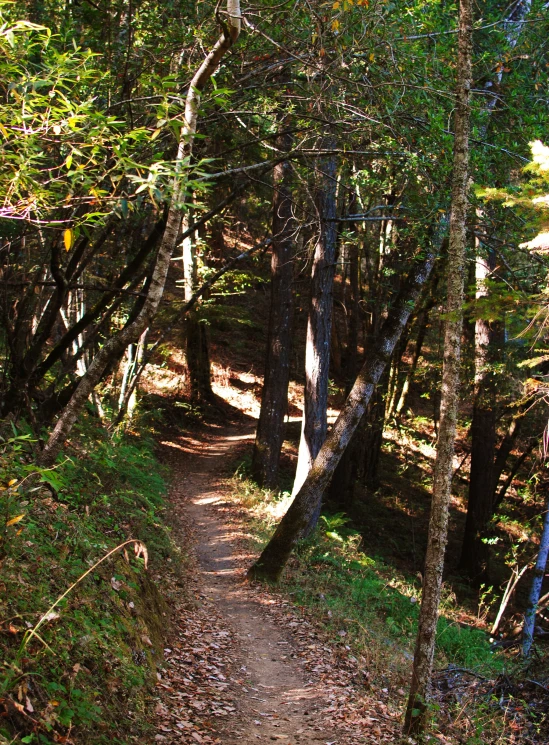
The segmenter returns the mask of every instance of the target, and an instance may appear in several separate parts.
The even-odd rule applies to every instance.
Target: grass
[[[0,580],[0,703],[5,715],[0,720],[0,742],[49,744],[56,742],[117,743],[142,742],[147,732],[146,713],[157,662],[162,658],[163,638],[168,619],[167,605],[150,576],[167,561],[174,567],[181,561],[163,522],[165,474],[153,455],[153,443],[136,431],[112,441],[90,416],[73,436],[65,458],[56,468],[39,472],[33,464],[33,444],[28,432],[4,429],[0,443],[1,523],[2,532]],[[130,537],[145,542],[151,559],[150,571],[145,570],[143,558],[134,556],[130,546],[96,568],[50,614],[37,635],[28,641],[28,632],[55,600],[74,582],[108,552]]]

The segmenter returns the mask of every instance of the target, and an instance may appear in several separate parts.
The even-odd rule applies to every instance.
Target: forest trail
[[[320,713],[330,706],[329,693],[310,680],[291,637],[280,624],[280,618],[269,613],[269,604],[261,601],[265,596],[247,585],[244,572],[250,558],[239,556],[234,525],[226,514],[227,465],[234,457],[237,446],[253,437],[253,429],[247,425],[219,428],[206,428],[198,434],[186,434],[161,443],[170,453],[169,459],[173,474],[171,497],[176,520],[183,525],[183,536],[191,532],[195,547],[199,575],[197,584],[199,599],[203,611],[209,609],[228,630],[215,632],[217,636],[229,635],[235,645],[230,651],[233,671],[228,684],[236,710],[230,720],[216,720],[213,730],[226,745],[276,741],[290,745],[312,745],[341,742],[334,731],[329,731],[322,725]],[[172,739],[161,735],[157,739]]]

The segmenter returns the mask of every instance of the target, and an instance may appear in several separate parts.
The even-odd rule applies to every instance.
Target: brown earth
[[[241,537],[246,525],[235,514],[235,504],[228,501],[227,471],[239,448],[253,437],[253,429],[248,423],[229,426],[201,428],[198,432],[168,437],[160,444],[173,472],[171,496],[176,537],[187,552],[192,542],[196,563],[194,602],[184,602],[175,609],[175,628],[158,685],[160,697],[156,708],[159,720],[156,742],[245,744],[277,741],[289,745],[344,744],[390,742],[396,739],[398,723],[381,700],[376,707],[355,689],[357,664],[344,647],[332,648],[310,621],[281,596],[247,584],[244,571],[254,558],[243,554]]]

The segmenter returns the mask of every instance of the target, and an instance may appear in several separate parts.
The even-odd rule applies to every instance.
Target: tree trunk
[[[350,391],[358,370],[359,313],[360,289],[359,254],[358,235],[355,235],[348,248],[350,294],[348,311],[348,335],[345,364],[344,368],[345,376],[346,394]],[[351,200],[350,205],[350,209],[355,206],[357,200]]]
[[[525,451],[517,458],[504,482],[494,496],[493,510],[494,515],[505,497],[507,492],[525,460],[531,453],[537,444],[537,438],[532,438]]]
[[[490,366],[495,356],[502,329],[482,319],[478,319],[475,324],[475,394],[472,426],[471,467],[467,517],[460,561],[460,566],[475,583],[479,584],[488,580],[489,546],[483,542],[485,531],[493,514],[494,492],[497,487],[495,479],[496,412],[495,408],[497,384]],[[526,16],[531,9],[531,0],[519,0],[511,4],[503,26],[509,50],[515,48]],[[486,258],[477,253],[476,264],[477,298],[490,296],[485,281],[496,267],[495,252],[489,249]],[[487,90],[488,98],[484,108],[485,115],[490,117],[499,99],[499,94],[489,95],[492,90],[498,91],[507,65],[499,63]],[[489,120],[486,120],[480,129],[482,139],[486,138]]]
[[[475,324],[475,385],[473,415],[471,427],[471,467],[470,471],[468,505],[460,566],[476,584],[487,581],[489,552],[489,546],[482,541],[493,512],[495,478],[496,432],[497,414],[496,410],[497,392],[497,380],[492,366],[497,355],[502,329],[496,324],[479,317]],[[487,258],[476,255],[476,299],[487,297],[488,293],[486,282],[496,266],[494,251],[489,251]]]
[[[323,444],[300,490],[259,558],[248,572],[249,578],[277,581],[291,553],[318,510],[324,492],[340,460],[364,413],[373,392],[408,320],[422,287],[429,277],[434,261],[435,251],[429,248],[425,260],[416,266],[388,315],[378,340],[363,366],[330,433]]]
[[[46,374],[71,346],[73,342],[84,330],[89,331],[89,326],[99,318],[113,300],[115,309],[120,305],[123,299],[122,295],[117,295],[117,290],[121,290],[134,280],[142,281],[141,272],[147,259],[160,239],[165,227],[165,221],[163,217],[156,224],[136,255],[128,264],[115,281],[112,289],[104,293],[101,299],[80,318],[53,348],[44,361],[37,366],[32,375],[31,380],[31,388],[36,388]],[[104,232],[96,242],[101,243],[105,234]]]
[[[386,402],[388,393],[389,375],[389,364],[384,372],[372,398],[366,415],[361,423],[362,430],[362,437],[358,439],[357,448],[353,456],[357,458],[357,477],[369,492],[375,492],[379,487],[379,467],[385,421]]]
[[[194,309],[186,315],[183,324],[183,343],[189,375],[191,402],[196,405],[213,401],[213,394],[211,386],[211,371],[207,325],[201,318],[198,310]],[[197,286],[198,274],[195,233],[188,230],[192,218],[187,214],[183,220],[182,227],[186,236],[182,242],[183,251],[182,255],[184,276],[183,284],[185,302],[189,302]]]
[[[111,359],[120,355],[128,344],[136,341],[153,319],[161,299],[172,255],[178,240],[181,223],[186,180],[183,168],[191,154],[193,141],[196,130],[201,94],[206,84],[218,67],[221,59],[239,36],[241,23],[240,0],[227,0],[228,25],[223,21],[221,35],[193,77],[187,93],[185,109],[185,122],[182,128],[176,161],[176,171],[173,200],[169,210],[165,229],[156,260],[147,296],[137,317],[122,330],[108,340],[92,361],[85,376],[81,380],[70,401],[63,411],[42,452],[39,459],[41,465],[52,465],[91,392],[95,388]]]
[[[239,262],[255,253],[262,247],[270,244],[271,240],[267,239],[254,246],[246,251],[242,252],[230,260],[196,290],[191,297],[180,310],[179,319],[184,319],[186,315],[195,305],[201,296],[210,290],[213,285]],[[174,323],[164,328],[152,346],[148,350],[143,349],[143,355],[135,374],[126,394],[124,401],[112,426],[118,425],[122,420],[128,406],[130,398],[134,393],[137,385],[149,362],[160,345],[169,332],[173,329]]]
[[[313,261],[311,287],[311,300],[308,321],[306,344],[304,410],[296,473],[293,489],[293,495],[298,493],[325,439],[327,430],[327,410],[333,298],[332,294],[337,244],[336,213],[336,160],[334,155],[324,160],[321,167],[322,183],[318,186],[316,206],[320,222],[320,233],[315,249]],[[325,149],[334,148],[331,141]]]
[[[525,411],[524,409],[514,416],[509,424],[507,431],[497,450],[494,464],[493,473],[492,498],[494,509],[496,508],[499,481],[507,462],[508,458],[515,446],[517,439],[521,432],[524,419]]]
[[[395,416],[399,417],[406,405],[410,386],[413,381],[414,377],[422,352],[428,325],[428,319],[430,306],[422,312],[418,322],[418,333],[411,364],[407,372],[399,394],[397,398],[397,403],[395,409]]]
[[[279,462],[284,436],[284,417],[287,412],[293,318],[293,306],[294,244],[295,222],[293,215],[291,188],[292,165],[288,162],[282,162],[275,166],[273,177],[272,234],[271,287],[271,298],[262,401],[252,459],[252,472],[257,482],[262,486],[273,489],[278,485]],[[289,151],[292,146],[292,134],[286,133],[278,138],[278,149]]]
[[[457,73],[458,77],[456,101],[452,190],[447,278],[447,296],[440,427],[438,437],[431,511],[420,614],[411,685],[403,731],[407,734],[421,735],[426,726],[427,702],[432,670],[446,544],[456,428],[457,423],[463,305],[466,238],[466,221],[468,206],[469,174],[469,132],[470,116],[469,103],[472,73],[472,0],[460,0]]]
[[[549,552],[549,502],[547,502],[544,523],[537,560],[534,570],[534,574],[526,612],[524,619],[523,633],[522,652],[525,657],[529,656],[533,642],[536,613],[546,569]]]
[[[211,386],[211,371],[207,326],[197,311],[193,310],[188,313],[184,322],[186,357],[189,374],[191,400],[193,404],[209,403],[213,401],[213,392]]]
[[[360,422],[334,473],[330,486],[329,499],[342,508],[347,509],[355,503],[357,482],[363,484],[369,492],[375,492],[379,487],[379,462],[383,438],[385,405],[384,400],[388,376],[388,365],[384,371],[378,384],[374,390],[368,405]]]

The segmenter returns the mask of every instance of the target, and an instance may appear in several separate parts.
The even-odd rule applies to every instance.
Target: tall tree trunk
[[[346,256],[348,261],[349,279],[349,291],[346,300],[346,307],[348,322],[348,329],[344,368],[345,392],[348,395],[356,378],[359,362],[358,352],[359,326],[360,278],[358,233],[356,232],[347,245]],[[353,488],[356,478],[356,462],[353,456],[353,446],[350,442],[337,466],[329,487],[329,500],[343,509],[351,508],[354,495]],[[356,191],[352,190],[349,201],[349,214],[356,214],[358,201]],[[356,225],[350,222],[348,232],[356,231]]]
[[[259,484],[270,489],[277,488],[280,455],[284,437],[284,417],[287,412],[293,318],[293,293],[295,220],[293,214],[291,187],[292,165],[288,162],[282,162],[275,166],[273,177],[272,234],[271,287],[271,298],[262,401],[252,459],[252,473]],[[278,149],[289,151],[292,145],[292,134],[284,133],[278,139]]]
[[[184,322],[186,358],[189,376],[191,401],[195,404],[206,404],[213,401],[213,393],[211,385],[211,369],[207,325],[196,310],[192,310],[187,315]]]
[[[356,233],[348,248],[349,272],[349,304],[347,309],[348,315],[348,335],[345,364],[344,368],[345,378],[346,394],[350,391],[358,370],[359,313],[360,290],[359,251],[358,236]],[[356,202],[356,198],[350,202],[350,210],[355,208]],[[353,227],[351,223],[350,229]]]
[[[534,571],[528,604],[524,619],[523,633],[522,652],[525,657],[529,656],[533,641],[534,634],[536,613],[546,569],[549,553],[549,502],[547,502],[543,528],[538,555]]]
[[[477,585],[488,580],[489,546],[483,541],[488,524],[493,514],[495,484],[494,479],[497,416],[496,407],[497,378],[491,366],[496,358],[502,335],[501,325],[489,322],[481,318],[475,322],[475,386],[473,415],[471,429],[471,466],[467,515],[460,562],[460,567]],[[504,25],[508,49],[515,49],[526,16],[530,10],[531,0],[518,0],[510,5]],[[486,282],[497,265],[494,249],[485,249],[485,254],[479,250],[482,246],[478,240],[476,262],[476,298],[489,297],[490,292]],[[492,114],[500,95],[490,95],[483,110],[487,118]],[[498,89],[507,65],[499,64],[496,69],[495,80],[490,82],[489,95],[495,81]],[[486,137],[489,119],[480,127],[482,140]],[[482,210],[477,211],[478,216],[482,217]]]
[[[330,486],[329,497],[332,502],[345,509],[351,508],[356,501],[356,484],[360,483],[365,486],[368,492],[375,492],[379,487],[379,462],[383,438],[385,405],[384,398],[388,377],[388,365],[373,392],[368,405],[351,441],[345,451],[336,469]],[[370,354],[367,350],[366,357]]]
[[[308,320],[306,344],[304,410],[296,473],[293,489],[293,495],[298,493],[325,439],[327,430],[327,411],[333,296],[332,296],[337,244],[336,213],[336,157],[332,156],[323,161],[321,168],[321,184],[317,186],[316,205],[320,223],[320,231],[313,258],[310,307]],[[324,149],[333,149],[333,140]]]
[[[390,372],[389,364],[383,374],[370,403],[366,414],[361,423],[362,431],[362,437],[356,438],[358,446],[353,455],[357,460],[357,477],[369,492],[376,492],[380,485],[379,474],[379,467],[384,430],[386,405]]]
[[[57,422],[39,458],[41,465],[52,465],[91,392],[100,380],[105,369],[112,358],[120,355],[127,345],[135,341],[152,322],[163,294],[164,287],[172,255],[178,239],[181,224],[186,181],[184,169],[185,163],[190,156],[197,124],[201,95],[206,84],[217,69],[222,58],[239,36],[241,23],[240,0],[227,0],[228,22],[222,22],[222,34],[193,77],[188,89],[185,108],[185,120],[177,153],[173,200],[168,213],[166,226],[157,256],[147,296],[137,317],[122,330],[108,340],[95,357]]]
[[[446,319],[442,384],[441,415],[434,474],[433,491],[423,585],[422,598],[411,685],[404,725],[405,734],[422,734],[426,724],[427,701],[431,679],[448,525],[448,520],[459,397],[461,338],[463,319],[464,278],[469,181],[469,139],[470,115],[469,104],[472,75],[472,0],[459,0],[459,21],[456,104],[454,134],[454,153],[448,261]]]
[[[500,479],[507,462],[508,458],[515,446],[517,439],[521,432],[526,410],[524,408],[511,419],[506,433],[497,450],[493,470],[492,500],[495,507],[496,501],[496,496]]]
[[[211,386],[211,371],[207,325],[201,318],[199,310],[195,308],[187,313],[183,321],[183,343],[189,375],[191,401],[195,404],[207,403],[213,401],[213,394]],[[192,220],[188,213],[183,220],[182,227],[184,233],[188,233],[182,242],[182,249],[184,280],[184,299],[186,303],[190,301],[197,287],[198,277],[198,267],[196,253],[196,233],[187,231]]]
[[[489,548],[483,541],[484,534],[493,513],[494,473],[496,446],[496,425],[497,421],[496,402],[496,392],[497,380],[492,367],[496,356],[501,334],[498,325],[479,317],[475,324],[475,385],[473,415],[471,427],[471,463],[467,514],[460,563],[460,567],[477,583],[487,580]],[[476,299],[485,298],[489,294],[486,282],[495,268],[496,263],[494,252],[489,250],[487,258],[476,254]]]
[[[364,413],[373,392],[393,352],[395,346],[408,320],[422,287],[427,280],[433,265],[435,253],[434,249],[428,249],[426,257],[422,263],[415,266],[408,280],[391,309],[376,343],[361,370],[331,431],[322,446],[302,486],[258,560],[249,570],[248,575],[251,579],[264,579],[270,581],[277,581],[292,551],[306,530],[312,518],[317,512],[324,492],[340,460]]]

